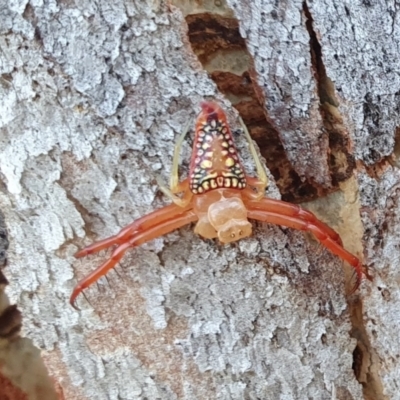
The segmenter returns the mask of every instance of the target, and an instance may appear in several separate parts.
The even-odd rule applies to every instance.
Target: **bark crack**
[[[348,181],[356,167],[355,159],[351,152],[351,145],[348,132],[339,109],[339,101],[336,96],[334,84],[327,74],[323,59],[322,49],[313,26],[313,19],[306,1],[303,1],[303,11],[307,19],[306,26],[310,36],[310,50],[314,75],[317,85],[320,102],[320,112],[324,126],[328,134],[330,151],[329,166],[333,185],[337,186],[342,182]],[[351,336],[357,340],[357,345],[353,353],[353,369],[357,380],[362,384],[364,397],[368,400],[382,400],[387,398],[383,394],[383,388],[380,380],[377,354],[371,346],[363,319],[363,306],[361,298],[357,297],[354,301],[349,301],[349,309],[352,326]]]
[[[257,143],[269,169],[273,175],[284,200],[289,201],[302,201],[314,199],[320,192],[310,184],[301,180],[287,158],[279,133],[272,123],[264,106],[265,102],[264,91],[257,85],[257,72],[254,67],[252,58],[239,31],[239,21],[233,17],[233,12],[226,6],[226,13],[202,12],[191,13],[190,9],[183,10],[188,26],[188,35],[193,51],[220,91],[228,98],[244,120],[253,138]],[[348,181],[356,167],[348,131],[339,109],[340,102],[336,95],[334,84],[328,76],[324,65],[321,45],[313,28],[313,20],[306,1],[303,1],[303,10],[306,20],[306,27],[310,37],[310,49],[312,66],[320,101],[319,111],[326,131],[328,135],[330,152],[328,162],[333,189],[338,191],[341,183]],[[362,383],[365,399],[385,399],[376,364],[377,357],[370,344],[362,318],[362,300],[358,298],[349,304],[352,326],[351,335],[358,341],[353,355],[354,359],[353,367],[357,380]],[[178,0],[174,4],[181,7]]]
[[[387,400],[387,396],[383,395],[383,386],[379,374],[380,365],[379,358],[377,354],[372,347],[363,320],[363,306],[360,298],[358,298],[349,305],[352,325],[351,336],[357,340],[357,345],[353,353],[353,368],[356,378],[362,385],[364,398],[367,400]]]
[[[8,235],[5,223],[4,216],[0,210],[0,339],[10,339],[17,337],[20,331],[22,318],[21,314],[16,305],[9,305],[7,298],[2,294],[6,286],[9,283],[1,270],[7,265],[7,250],[9,246]]]
[[[20,337],[20,332],[22,325],[22,315],[17,306],[18,305],[10,305],[7,295],[4,292],[8,282],[2,270],[7,265],[7,250],[9,246],[8,235],[3,214],[0,210],[0,399],[24,400],[30,398],[37,398],[37,392],[50,400],[63,399],[62,390],[57,383],[51,380],[40,356],[39,350],[28,340]],[[31,381],[34,384],[33,389],[29,386]],[[54,385],[57,384],[57,394]]]
[[[210,77],[216,84],[220,92],[226,96],[237,110],[248,128],[252,138],[256,141],[262,155],[265,159],[268,168],[272,174],[279,189],[283,200],[297,203],[313,199],[320,195],[321,190],[312,183],[301,178],[290,162],[284,149],[279,132],[274,126],[265,107],[265,99],[263,91],[257,83],[257,73],[253,65],[252,57],[239,30],[239,22],[234,16],[233,11],[225,4],[216,10],[196,12],[197,10],[183,7],[179,0],[174,0],[173,3],[183,11],[188,27],[188,37],[193,51]]]
[[[306,17],[306,27],[310,37],[310,49],[312,66],[320,100],[320,112],[324,127],[328,135],[329,141],[330,155],[328,159],[332,182],[332,185],[338,187],[339,183],[347,180],[352,174],[356,167],[354,156],[351,153],[351,145],[348,132],[339,109],[339,102],[336,96],[334,84],[327,75],[322,55],[322,49],[317,37],[317,35],[313,28],[313,19],[305,1],[303,4],[303,11]]]

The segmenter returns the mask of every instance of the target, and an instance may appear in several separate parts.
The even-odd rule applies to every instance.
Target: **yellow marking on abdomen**
[[[225,166],[230,167],[231,167],[235,164],[235,160],[233,158],[229,157],[227,158],[226,158],[225,162]]]
[[[206,169],[212,168],[213,164],[211,160],[206,159],[202,161],[201,160],[200,166],[201,168]]]

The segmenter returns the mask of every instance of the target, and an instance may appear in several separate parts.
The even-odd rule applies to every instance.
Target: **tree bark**
[[[398,387],[400,345],[396,329],[400,321],[397,265],[400,241],[398,146],[397,142],[399,81],[397,70],[399,46],[396,8],[383,1],[370,2],[237,0],[217,1],[108,1],[5,2],[0,7],[0,208],[5,216],[10,244],[6,274],[8,295],[23,313],[23,333],[40,349],[47,368],[68,399],[400,399]],[[233,128],[238,130],[237,108],[259,144],[271,182],[266,196],[310,202],[303,204],[341,233],[346,248],[362,258],[373,280],[364,280],[358,293],[348,298],[345,287],[350,281],[349,269],[306,234],[273,225],[254,224],[252,237],[227,246],[195,236],[191,225],[127,252],[119,266],[85,292],[90,304],[81,295],[78,313],[67,303],[74,285],[111,255],[109,250],[77,261],[73,256],[77,250],[97,240],[111,236],[133,220],[169,203],[158,190],[155,176],[169,180],[175,141],[189,119],[193,120],[203,99],[216,99],[226,109]],[[240,152],[249,175],[255,173],[245,140],[236,134]],[[181,174],[185,177],[190,157],[190,139],[183,145]],[[0,374],[20,385],[0,362]]]

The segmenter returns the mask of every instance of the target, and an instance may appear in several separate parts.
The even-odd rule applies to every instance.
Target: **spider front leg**
[[[85,289],[104,275],[119,262],[123,255],[129,247],[133,247],[169,232],[198,219],[194,213],[190,204],[193,195],[189,189],[189,183],[188,178],[179,183],[178,171],[179,155],[182,144],[188,130],[188,124],[186,128],[180,136],[175,146],[174,157],[171,176],[171,188],[169,189],[161,183],[159,188],[176,203],[153,212],[135,221],[121,230],[118,234],[95,243],[77,252],[74,256],[78,258],[97,252],[114,245],[119,245],[114,251],[112,257],[88,276],[78,283],[74,289],[69,302],[75,307],[74,303],[77,296]],[[177,196],[176,193],[183,193],[182,197]]]
[[[182,144],[188,130],[188,124],[185,129],[178,139],[175,148],[170,182],[171,189],[166,187],[159,178],[157,180],[160,190],[176,203],[149,214],[135,221],[124,228],[116,235],[100,241],[96,242],[89,246],[77,252],[74,257],[78,258],[98,252],[113,245],[121,244],[125,242],[136,233],[150,228],[157,223],[172,219],[178,216],[191,207],[189,206],[192,195],[189,189],[188,178],[181,182],[178,181],[178,171],[179,155]],[[182,198],[178,197],[175,193],[185,192]]]
[[[183,142],[188,132],[189,126],[189,122],[182,133],[179,137],[175,145],[172,168],[171,167],[170,185],[169,189],[162,181],[158,176],[157,180],[160,190],[168,197],[177,205],[181,207],[185,207],[189,204],[191,200],[193,195],[189,188],[189,180],[187,179],[179,183],[178,169],[179,165],[179,157],[182,145]],[[182,193],[183,191],[183,196],[181,197],[177,196],[177,193]]]
[[[128,238],[116,248],[108,260],[76,285],[70,298],[70,303],[76,310],[75,300],[80,293],[103,276],[118,263],[129,248],[141,245],[151,240],[164,235],[190,223],[198,219],[197,215],[190,209],[185,211],[178,216],[175,215],[174,218],[161,222],[154,219],[149,223],[149,227]],[[146,217],[153,216],[158,212],[154,212]]]
[[[136,234],[149,229],[156,225],[169,220],[175,219],[191,208],[190,204],[184,208],[173,204],[164,207],[136,220],[122,229],[118,234],[94,243],[77,252],[75,255],[76,258],[80,258],[100,251],[114,245],[119,245],[127,241]]]
[[[265,190],[268,184],[268,179],[265,170],[256,150],[252,139],[250,135],[246,126],[240,117],[240,122],[247,141],[249,145],[250,152],[255,163],[258,177],[257,178],[246,176],[246,181],[248,185],[256,189],[258,191],[255,193],[248,190],[248,196],[255,200],[259,200],[263,198],[265,194]]]
[[[257,203],[257,207],[252,206],[251,201],[246,204],[248,208],[248,218],[283,226],[298,230],[311,232],[319,242],[325,246],[330,252],[338,256],[343,260],[349,263],[353,267],[356,278],[355,283],[350,293],[354,293],[361,284],[362,276],[362,266],[360,260],[355,256],[343,248],[341,244],[334,240],[331,236],[331,232],[325,228],[325,226],[320,220],[318,224],[312,221],[302,219],[298,217],[286,215],[277,208],[275,213],[269,210],[267,204],[265,204],[265,208],[261,210],[261,205]],[[285,211],[284,205],[280,210]]]

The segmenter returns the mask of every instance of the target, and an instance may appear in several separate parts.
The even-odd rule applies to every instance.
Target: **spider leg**
[[[189,189],[189,180],[187,179],[181,182],[176,184],[176,186],[172,186],[169,188],[165,185],[160,177],[157,177],[157,181],[160,190],[178,206],[183,208],[187,206],[190,202],[192,198],[193,194]],[[179,197],[176,193],[181,193],[179,192],[184,192],[183,196]]]
[[[122,277],[118,271],[117,268],[114,268],[114,272],[115,272],[119,279],[122,279]]]
[[[262,200],[256,201],[245,201],[246,207],[255,210],[263,210],[274,213],[284,216],[293,217],[307,222],[317,227],[323,231],[335,242],[342,247],[342,241],[338,233],[333,229],[321,221],[311,212],[302,208],[295,204],[289,203],[279,200],[268,198],[263,198]]]
[[[187,179],[179,183],[178,169],[179,165],[179,157],[182,145],[185,138],[189,130],[190,121],[189,120],[183,131],[176,142],[174,151],[172,169],[171,167],[170,185],[169,189],[162,181],[160,177],[157,177],[157,182],[161,191],[168,197],[177,205],[181,207],[185,207],[189,204],[192,197],[192,193],[189,189],[189,180]],[[176,194],[181,192],[185,192],[181,198]]]
[[[103,276],[119,262],[127,250],[131,247],[138,246],[158,237],[166,234],[198,219],[197,215],[192,210],[188,210],[181,215],[177,216],[173,219],[166,220],[158,224],[154,224],[147,229],[138,233],[134,236],[129,238],[126,242],[121,244],[113,251],[112,255],[109,259],[90,274],[79,282],[75,287],[70,298],[70,304],[77,309],[75,302],[78,295],[84,290]]]
[[[107,282],[109,287],[111,288],[111,285],[108,277],[106,276],[108,275],[104,275],[104,279],[105,278]]]
[[[84,292],[82,292],[83,295],[85,299],[92,308],[93,308],[93,306],[90,302],[88,298]],[[74,308],[78,310],[79,310],[77,306],[75,305],[73,305]]]
[[[119,245],[130,239],[131,237],[139,232],[147,230],[154,226],[159,224],[165,221],[173,219],[178,217],[191,208],[188,206],[183,208],[173,204],[150,213],[147,215],[136,220],[122,229],[118,234],[96,242],[75,253],[75,257],[78,258],[93,254],[114,245]]]
[[[362,278],[362,266],[360,260],[341,246],[338,242],[334,240],[326,230],[322,227],[317,225],[312,221],[307,221],[295,216],[283,215],[279,213],[266,210],[262,210],[254,208],[250,208],[248,211],[248,218],[279,225],[303,231],[308,231],[312,233],[318,241],[322,243],[328,250],[350,264],[353,268],[356,276],[355,283],[351,290],[351,294],[355,292],[360,285]]]
[[[265,190],[268,184],[268,179],[265,170],[261,161],[257,153],[252,139],[250,135],[246,126],[241,118],[239,120],[249,145],[249,149],[255,163],[257,172],[258,178],[248,177],[247,175],[246,179],[251,186],[257,188],[257,192],[256,196],[253,192],[253,197],[257,200],[261,199],[265,195]]]
[[[189,128],[191,121],[189,120],[186,125],[183,131],[179,137],[175,145],[173,158],[173,162],[171,171],[170,184],[171,190],[175,193],[177,193],[172,190],[177,187],[179,183],[178,169],[179,165],[179,157],[182,145],[185,138],[189,130]]]

